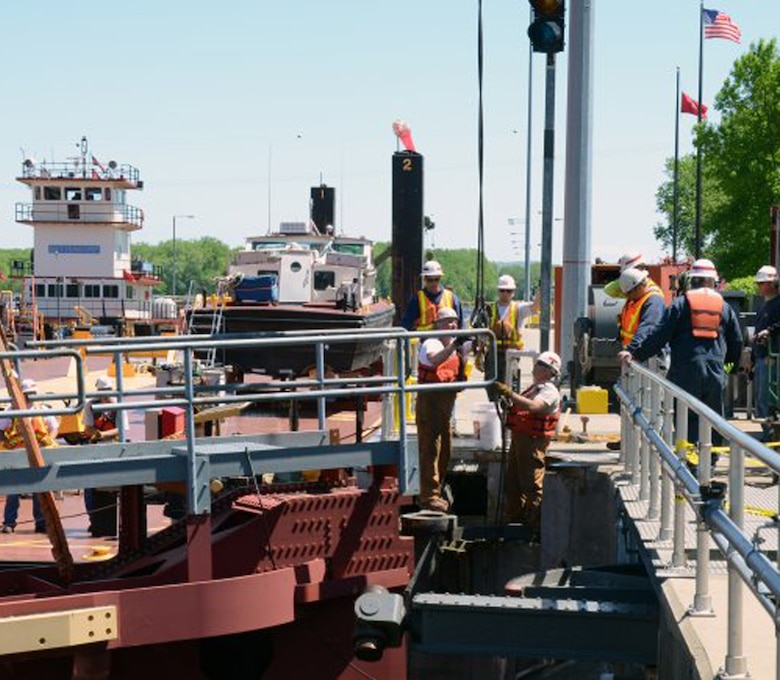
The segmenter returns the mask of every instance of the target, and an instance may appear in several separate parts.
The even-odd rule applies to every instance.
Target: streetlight
[[[186,214],[172,215],[172,287],[171,294],[175,296],[176,294],[176,220],[180,218],[195,219],[195,215]]]

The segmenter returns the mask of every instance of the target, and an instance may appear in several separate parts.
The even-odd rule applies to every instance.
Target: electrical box
[[[578,414],[604,414],[608,413],[608,390],[597,386],[583,386],[578,389],[576,398],[577,410]]]

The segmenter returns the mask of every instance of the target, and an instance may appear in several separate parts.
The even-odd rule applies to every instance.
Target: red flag
[[[681,98],[681,112],[691,114],[698,116],[699,112],[700,104],[684,91]],[[701,108],[701,115],[702,119],[707,119],[707,115],[708,107],[702,103]]]
[[[412,139],[410,127],[402,120],[395,120],[392,126],[396,135],[402,142],[406,150],[414,152],[416,149]]]
[[[106,172],[104,166],[98,161],[94,155],[92,155],[91,158],[92,164],[93,166],[97,166],[102,172]]]
[[[94,179],[100,179],[100,174],[93,169],[91,171],[91,178]]]
[[[123,270],[123,279],[126,281],[131,282],[135,282],[136,280],[132,273],[127,270]]]

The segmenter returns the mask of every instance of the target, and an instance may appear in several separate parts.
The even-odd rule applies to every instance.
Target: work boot
[[[0,532],[4,534],[8,534],[16,532],[15,531],[15,525],[13,525],[3,524],[2,529],[0,529]]]

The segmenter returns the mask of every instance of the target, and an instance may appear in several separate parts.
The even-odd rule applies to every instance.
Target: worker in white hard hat
[[[639,252],[633,251],[629,251],[620,257],[618,261],[619,270],[618,275],[629,269],[633,268],[643,270],[647,269],[643,256]],[[619,277],[605,285],[604,292],[609,296],[615,298],[626,298],[625,294],[620,287]],[[660,286],[648,277],[648,286],[655,289],[663,296]]]
[[[85,403],[83,414],[83,422],[85,429],[83,444],[92,443],[118,441],[120,434],[119,424],[121,420],[125,435],[128,431],[127,410],[109,410],[95,411],[95,405],[116,404],[116,398],[110,394],[114,387],[109,377],[101,376],[96,379],[95,385],[98,395]],[[84,502],[89,518],[88,532],[94,537],[103,536],[113,536],[117,534],[116,513],[118,494],[115,489],[103,489],[85,488],[84,493]]]
[[[510,402],[506,423],[512,434],[505,476],[505,489],[506,495],[505,518],[510,523],[520,523],[530,528],[532,541],[541,540],[541,509],[546,453],[551,440],[555,434],[560,412],[560,394],[555,382],[561,371],[561,359],[554,351],[544,351],[536,358],[532,372],[533,384],[518,394],[503,382],[496,383],[499,394]]]
[[[694,262],[689,272],[689,290],[677,297],[668,308],[660,325],[638,347],[629,352],[620,352],[622,360],[645,360],[657,353],[667,342],[671,349],[671,360],[667,378],[720,414],[724,414],[724,393],[727,377],[725,364],[738,365],[743,344],[743,338],[737,314],[716,289],[718,274],[714,265],[709,259],[699,259]],[[688,441],[698,442],[698,418],[691,408],[689,418]],[[713,443],[717,438],[713,432]]]
[[[506,375],[506,354],[508,350],[522,350],[524,346],[523,331],[525,320],[539,309],[539,300],[525,301],[514,300],[516,289],[515,279],[510,274],[504,274],[498,277],[497,288],[498,296],[496,302],[489,307],[489,328],[496,337],[496,365],[493,367],[493,350],[487,347],[485,357],[485,374],[488,379],[494,376],[498,381],[511,382]],[[492,384],[487,390],[489,401],[495,401],[498,396]]]
[[[780,330],[780,296],[778,296],[778,277],[776,268],[770,265],[764,265],[757,272],[754,279],[757,285],[763,301],[756,314],[753,339],[750,356],[757,417],[764,420],[769,417],[771,408],[777,409],[778,404],[771,403],[770,392],[777,394],[777,384],[778,377],[772,369],[773,364],[769,356],[770,348],[774,353],[778,351],[777,342],[774,338]],[[771,426],[765,421],[762,425],[762,437],[766,442],[771,434]],[[775,383],[774,389],[770,391],[770,381]]]
[[[41,447],[57,446],[56,439],[59,423],[56,416],[46,415],[29,417],[29,421],[35,437]],[[0,439],[2,443],[2,448],[10,450],[24,448],[25,442],[22,433],[22,426],[20,418],[11,418],[2,416],[0,420]],[[3,525],[0,531],[5,534],[14,532],[16,528],[20,504],[20,497],[15,494],[6,495],[4,512]],[[32,400],[39,390],[34,379],[28,378],[21,381],[20,386],[24,399],[23,410],[43,410],[43,405],[39,402]],[[33,504],[34,532],[39,533],[46,533],[45,520],[41,511],[37,494],[33,494]]]
[[[424,390],[417,394],[415,417],[417,428],[420,477],[420,488],[419,503],[422,508],[442,512],[449,510],[449,503],[442,493],[442,488],[451,457],[451,429],[450,424],[457,390]],[[466,347],[453,336],[428,337],[421,345],[418,357],[418,381],[422,384],[450,383],[465,379],[463,372]],[[451,308],[443,308],[434,322],[434,331],[457,330],[458,320],[456,312]]]
[[[463,328],[463,317],[461,303],[457,295],[450,289],[443,286],[442,281],[444,274],[440,263],[434,260],[425,261],[421,274],[422,288],[408,301],[400,324],[408,330],[431,330],[440,310],[444,308],[451,308],[456,312],[459,328]]]
[[[633,352],[660,323],[665,311],[665,300],[656,286],[651,286],[648,271],[635,268],[628,268],[621,273],[618,280],[622,293],[627,297],[618,319],[621,348],[629,353]]]

